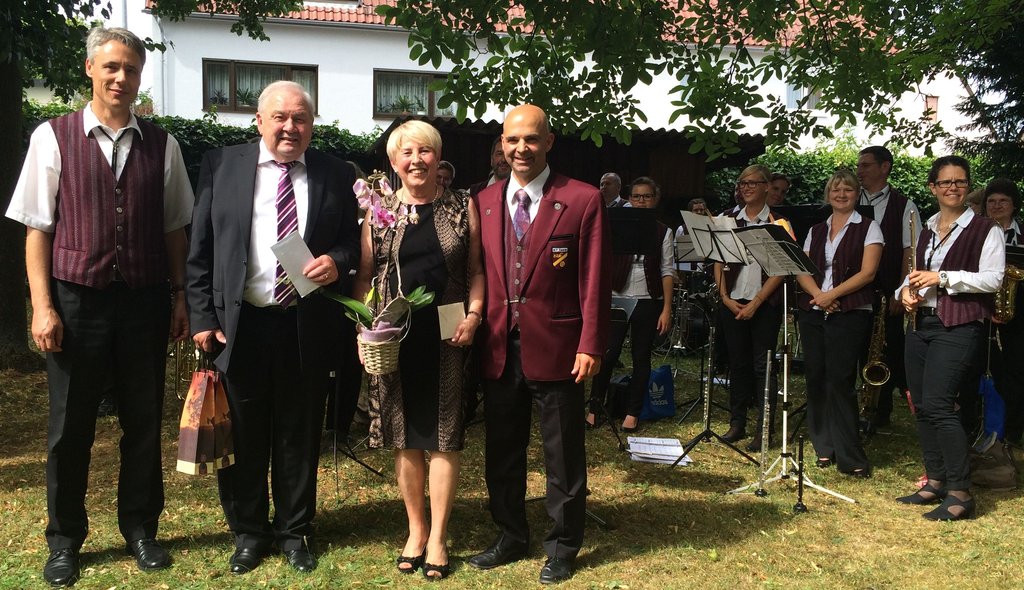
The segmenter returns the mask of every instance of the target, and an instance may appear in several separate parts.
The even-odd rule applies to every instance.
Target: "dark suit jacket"
[[[530,247],[525,256],[525,272],[521,294],[525,302],[519,306],[522,369],[528,380],[553,381],[570,379],[577,351],[601,357],[605,353],[610,309],[610,248],[605,207],[596,187],[553,173],[549,177],[531,229]],[[508,180],[486,187],[477,197],[481,220],[482,256],[487,286],[485,304],[484,342],[480,350],[482,374],[485,379],[498,379],[504,369],[509,328],[505,258],[506,205],[504,198]],[[564,267],[552,265],[552,248],[568,248],[569,256]]]
[[[242,303],[250,245],[256,169],[259,151],[258,142],[212,150],[204,155],[200,171],[187,269],[187,291],[192,333],[219,328],[226,334],[226,348],[216,357],[216,366],[226,373],[230,363]],[[354,168],[341,160],[314,150],[306,150],[305,155],[309,193],[309,202],[304,239],[314,257],[327,254],[333,259],[342,278],[358,265],[360,248],[357,204],[352,188],[355,178]],[[301,358],[304,366],[316,370],[333,369],[337,356],[337,339],[341,333],[342,306],[320,295],[311,294],[299,299],[297,311]]]

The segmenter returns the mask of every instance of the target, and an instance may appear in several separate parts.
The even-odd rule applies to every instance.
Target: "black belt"
[[[935,307],[918,307],[915,314],[919,317],[931,317],[937,315],[937,311]]]
[[[264,307],[256,306],[247,302],[242,303],[243,308],[259,313],[276,316],[282,316],[294,314],[297,309],[297,305],[293,305],[283,309],[280,305],[271,305]]]

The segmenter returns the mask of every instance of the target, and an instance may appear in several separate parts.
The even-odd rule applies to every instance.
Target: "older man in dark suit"
[[[486,413],[486,475],[492,516],[501,532],[491,547],[469,560],[470,565],[485,570],[521,559],[527,555],[529,534],[525,506],[527,454],[533,402],[538,402],[547,478],[546,508],[554,524],[543,543],[548,558],[540,573],[541,584],[568,580],[582,543],[585,514],[586,474],[583,421],[584,399],[583,380],[597,374],[606,345],[610,303],[610,251],[603,200],[597,188],[551,172],[545,158],[554,143],[545,112],[533,105],[522,105],[509,112],[503,125],[502,146],[513,173],[507,181],[486,187],[478,196],[487,291],[484,344],[481,353]]]
[[[189,303],[195,343],[210,353],[221,349],[214,362],[225,375],[235,441],[236,465],[218,472],[221,501],[237,547],[229,563],[234,574],[243,574],[257,567],[275,543],[294,569],[305,572],[317,567],[309,541],[313,533],[319,440],[330,373],[336,366],[342,313],[335,303],[315,293],[300,299],[269,247],[297,230],[315,258],[304,267],[303,274],[318,285],[330,289],[359,262],[359,236],[353,167],[338,159],[307,148],[311,140],[314,111],[310,96],[297,83],[276,81],[261,93],[256,120],[262,141],[207,152],[202,163],[187,270]],[[267,476],[271,463],[275,519],[270,523]]]

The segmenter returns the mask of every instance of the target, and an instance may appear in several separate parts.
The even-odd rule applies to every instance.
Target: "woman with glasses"
[[[631,353],[633,365],[626,412],[621,428],[626,433],[636,432],[651,371],[651,354],[656,333],[663,335],[668,333],[672,324],[673,256],[671,230],[658,221],[658,234],[662,236],[659,248],[645,255],[617,255],[613,257],[612,275],[613,297],[635,300],[635,306],[628,320],[628,326],[631,330]],[[625,327],[610,332],[609,346],[598,374],[594,379],[591,387],[590,412],[586,419],[588,427],[596,426],[595,408],[606,403],[609,382],[622,348],[626,333]],[[660,187],[649,177],[639,177],[630,186],[629,202],[632,207],[656,209],[660,202]]]
[[[870,466],[860,441],[855,387],[859,354],[867,349],[873,321],[872,301],[874,297],[872,285],[882,254],[884,239],[878,222],[862,218],[855,208],[860,194],[860,184],[856,176],[848,170],[838,170],[826,184],[825,199],[832,209],[832,215],[825,221],[812,226],[803,247],[820,272],[816,275],[801,275],[796,278],[803,291],[799,297],[799,324],[805,358],[805,373],[807,389],[807,417],[809,436],[818,456],[817,465],[822,468],[835,464],[839,471],[855,477],[868,478],[871,474]]]
[[[991,366],[996,389],[1006,403],[1005,422],[1005,440],[1019,447],[1024,431],[1024,365],[1021,361],[1024,357],[1024,290],[1018,286],[1014,302],[1016,312],[1010,321],[1003,323],[993,321],[998,335],[998,347],[994,339],[991,343]],[[989,217],[1003,230],[1006,245],[1024,246],[1024,237],[1021,226],[1016,217],[1020,206],[1020,191],[1014,182],[1005,178],[996,178],[984,188],[983,213]]]
[[[756,261],[751,261],[747,265],[715,263],[714,274],[721,298],[720,312],[729,361],[730,395],[730,428],[723,437],[727,442],[736,442],[746,437],[746,420],[748,408],[756,403],[759,414],[763,413],[763,397],[765,378],[771,372],[766,353],[775,349],[782,317],[782,277],[768,277]],[[743,170],[737,184],[743,204],[734,214],[737,226],[770,224],[780,220],[766,204],[772,171],[761,165],[753,165]],[[746,449],[750,451],[761,450],[761,428],[764,420],[758,420],[755,438]],[[772,373],[768,391],[777,392],[777,379]],[[774,409],[776,396],[771,394],[769,402]]]
[[[928,482],[916,493],[896,499],[900,503],[918,505],[942,503],[923,516],[931,520],[959,520],[975,516],[975,504],[969,489],[968,444],[955,407],[957,393],[979,349],[985,342],[984,321],[991,317],[994,292],[1000,288],[1005,266],[1003,231],[990,219],[976,215],[965,204],[970,182],[969,162],[957,156],[945,156],[934,161],[928,176],[929,187],[936,199],[939,210],[920,230],[915,253],[915,265],[895,294],[913,317],[907,331],[905,357],[907,376]]]

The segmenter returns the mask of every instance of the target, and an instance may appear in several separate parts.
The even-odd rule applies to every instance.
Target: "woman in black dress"
[[[398,372],[370,378],[371,447],[394,447],[396,474],[408,517],[409,535],[396,564],[402,573],[413,573],[422,566],[424,576],[434,579],[448,576],[447,527],[458,479],[463,436],[463,390],[469,348],[482,317],[484,281],[480,259],[479,219],[474,204],[465,194],[448,191],[437,184],[437,169],[441,154],[441,139],[435,128],[421,121],[410,121],[397,128],[389,138],[386,152],[403,186],[392,194],[383,195],[384,206],[398,215],[392,227],[375,222],[371,211],[363,225],[362,259],[354,293],[361,300],[373,285],[385,305],[400,293],[407,294],[421,285],[436,295],[433,303],[414,312],[408,333],[400,347]],[[457,326],[452,339],[441,341],[438,306],[461,303],[466,316]],[[429,451],[430,520],[426,514],[425,488],[429,477],[425,451]]]

